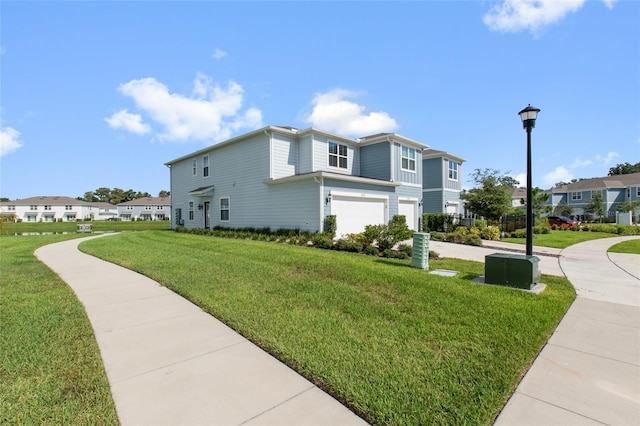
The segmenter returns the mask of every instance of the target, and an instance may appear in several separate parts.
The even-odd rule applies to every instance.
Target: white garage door
[[[410,229],[416,231],[417,229],[417,201],[409,201],[405,200],[405,201],[400,200],[398,208],[400,215],[404,215],[406,218],[406,223]]]
[[[331,214],[336,215],[337,227],[336,237],[340,237],[346,234],[363,232],[366,225],[381,224],[385,223],[386,200],[374,198],[338,196],[334,195],[331,201]]]

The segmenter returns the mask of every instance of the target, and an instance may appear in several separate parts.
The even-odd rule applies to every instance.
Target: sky
[[[640,2],[608,0],[397,1],[167,2],[163,1],[42,2],[0,1],[0,196],[13,200],[44,195],[77,197],[101,187],[131,189],[157,196],[160,190],[169,190],[169,169],[163,164],[189,153],[268,125],[282,125],[305,129],[311,127],[354,138],[390,131],[466,159],[462,167],[463,187],[472,189],[474,170],[492,169],[514,177],[526,185],[526,136],[518,112],[529,104],[541,110],[532,133],[532,185],[546,189],[563,180],[605,176],[614,165],[640,161]]]

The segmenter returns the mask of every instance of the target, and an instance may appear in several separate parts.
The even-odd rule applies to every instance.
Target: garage
[[[383,224],[387,223],[387,199],[363,194],[359,195],[340,195],[333,193],[331,200],[331,214],[336,216],[337,226],[336,238],[346,234],[357,233],[363,232],[366,225],[379,224]]]
[[[406,223],[411,230],[416,231],[418,230],[417,211],[417,200],[399,200],[398,210],[400,215],[404,215],[406,219]]]

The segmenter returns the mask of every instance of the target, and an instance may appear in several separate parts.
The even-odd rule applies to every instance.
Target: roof
[[[550,189],[552,193],[575,192],[593,190],[605,189],[624,188],[634,186],[640,186],[640,171],[639,173],[635,173],[585,179]]]
[[[275,132],[292,136],[296,136],[300,137],[309,134],[317,134],[355,145],[367,145],[388,140],[392,140],[418,147],[422,149],[428,147],[428,145],[405,137],[394,133],[380,133],[357,139],[350,138],[312,127],[303,130],[299,130],[290,126],[276,126],[270,125],[212,145],[185,155],[165,163],[167,167],[178,162],[201,155],[234,143],[244,140],[262,133]]]
[[[85,206],[89,206],[96,203],[90,203],[70,197],[66,196],[36,196],[28,198],[2,202],[1,205],[68,205]]]
[[[144,197],[117,204],[118,206],[127,205],[135,205],[139,206],[154,205],[171,205],[171,197]]]
[[[513,188],[511,192],[511,197],[514,199],[526,198],[527,196],[527,189],[525,188]]]
[[[457,156],[448,152],[439,150],[431,149],[425,149],[422,153],[423,159],[440,158],[438,157],[448,158],[462,162],[467,161],[464,158]]]

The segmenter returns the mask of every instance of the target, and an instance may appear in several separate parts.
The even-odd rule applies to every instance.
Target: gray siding
[[[272,178],[276,179],[294,175],[297,173],[298,156],[298,144],[296,139],[282,135],[275,133],[277,134],[273,134],[271,142],[272,146]]]
[[[443,195],[442,191],[425,191],[422,196],[423,204],[423,213],[440,213],[444,212],[444,204]]]
[[[313,142],[313,171],[328,171],[351,175],[359,175],[360,171],[360,160],[359,147],[355,147],[342,141],[334,141],[325,137],[317,135],[314,135]],[[343,169],[335,167],[329,167],[328,160],[328,146],[329,140],[347,146],[348,154],[348,165],[347,169]]]
[[[443,161],[439,158],[434,158],[430,159],[425,159],[422,161],[423,169],[423,176],[422,183],[423,189],[439,189],[443,187],[442,182],[444,177],[443,166]]]
[[[390,170],[390,147],[388,142],[383,142],[377,144],[366,146],[360,148],[361,172],[361,176],[388,181],[391,179]]]
[[[313,143],[313,139],[309,134],[300,139],[298,143],[298,173],[302,174],[309,173],[313,171],[313,157],[314,153],[313,149],[314,145]]]
[[[392,148],[393,152],[394,166],[394,174],[393,179],[394,181],[419,185],[422,181],[422,173],[421,150],[416,149],[416,172],[408,171],[403,171],[401,166],[402,164],[401,145],[397,143],[394,143]]]
[[[462,163],[455,161],[457,160],[451,160],[458,163],[458,180],[453,180],[449,179],[449,159],[444,157],[442,167],[444,172],[443,177],[445,184],[445,189],[458,190],[462,189],[461,181],[462,177]]]

